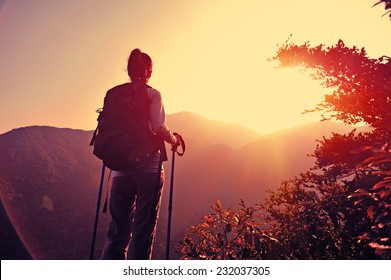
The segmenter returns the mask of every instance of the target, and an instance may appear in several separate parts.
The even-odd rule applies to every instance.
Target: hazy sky
[[[138,0],[0,0],[0,93],[1,97],[0,124],[0,133],[22,126],[35,125],[46,125],[94,130],[96,123],[96,109],[102,106],[105,91],[117,84],[128,81],[126,63],[130,51],[137,47],[150,54],[154,62],[154,71],[149,84],[161,91],[167,113],[190,111],[212,119],[242,124],[261,133],[269,132],[320,119],[316,114],[301,115],[302,110],[314,108],[326,91],[304,74],[294,69],[277,70],[275,64],[266,60],[275,54],[278,47],[293,33],[292,42],[301,43],[308,41],[313,45],[324,43],[329,46],[341,39],[349,46],[365,47],[372,58],[391,54],[391,23],[388,17],[380,17],[385,12],[383,4],[371,9],[376,0],[332,0],[328,1],[292,0],[273,1],[269,0]]]

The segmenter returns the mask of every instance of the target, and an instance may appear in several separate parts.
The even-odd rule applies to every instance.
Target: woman
[[[125,170],[113,171],[113,180],[111,189],[110,206],[111,220],[106,240],[101,259],[151,259],[152,249],[156,231],[156,225],[158,217],[164,180],[164,174],[161,168],[161,161],[166,158],[165,149],[154,153],[147,159],[143,165]],[[161,97],[160,92],[147,85],[152,72],[152,60],[147,54],[142,52],[138,49],[134,49],[130,55],[127,68],[131,82],[117,86],[108,91],[107,95],[113,91],[117,92],[126,91],[132,84],[134,88],[141,88],[145,90],[137,94],[146,94],[148,99],[149,121],[149,125],[153,133],[160,139],[165,141],[174,146],[178,146],[179,142],[165,124],[165,113]]]

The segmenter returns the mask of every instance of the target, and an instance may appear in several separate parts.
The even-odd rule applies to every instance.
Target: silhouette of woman
[[[109,227],[101,259],[151,259],[152,251],[156,230],[156,225],[158,217],[164,180],[164,173],[161,169],[161,157],[166,159],[165,150],[157,152],[149,158],[143,166],[127,170],[113,171],[113,180],[111,189],[110,206],[111,221]],[[152,130],[161,139],[174,146],[180,145],[176,137],[165,124],[165,113],[160,92],[147,85],[149,79],[152,73],[152,60],[147,54],[142,52],[138,49],[134,49],[131,53],[128,62],[127,68],[131,83],[144,84],[149,101],[149,123]],[[130,85],[129,83],[112,88],[117,90]],[[156,180],[158,172],[161,172],[160,180]]]

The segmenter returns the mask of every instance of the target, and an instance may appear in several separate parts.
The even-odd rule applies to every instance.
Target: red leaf
[[[348,198],[350,198],[360,196],[370,196],[369,192],[363,189],[357,189],[354,193],[348,196]]]
[[[391,183],[391,181],[386,180],[382,180],[384,181],[378,182],[374,187],[373,185],[372,190],[376,190],[385,186]]]
[[[371,219],[371,221],[374,217],[374,213],[373,209],[374,211],[374,206],[370,206],[367,210],[367,217]]]

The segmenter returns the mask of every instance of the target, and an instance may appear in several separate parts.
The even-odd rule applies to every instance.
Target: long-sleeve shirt
[[[176,139],[169,129],[165,124],[166,120],[165,116],[165,112],[160,92],[153,88],[147,87],[147,93],[148,97],[151,101],[150,106],[150,119],[152,131],[157,134],[165,141],[173,145],[176,143]]]
[[[153,132],[157,132],[161,127],[165,125],[166,120],[164,106],[162,100],[161,95],[159,91],[153,88],[147,88],[147,95],[151,102],[150,105],[150,109],[149,116],[150,114],[151,127]]]

